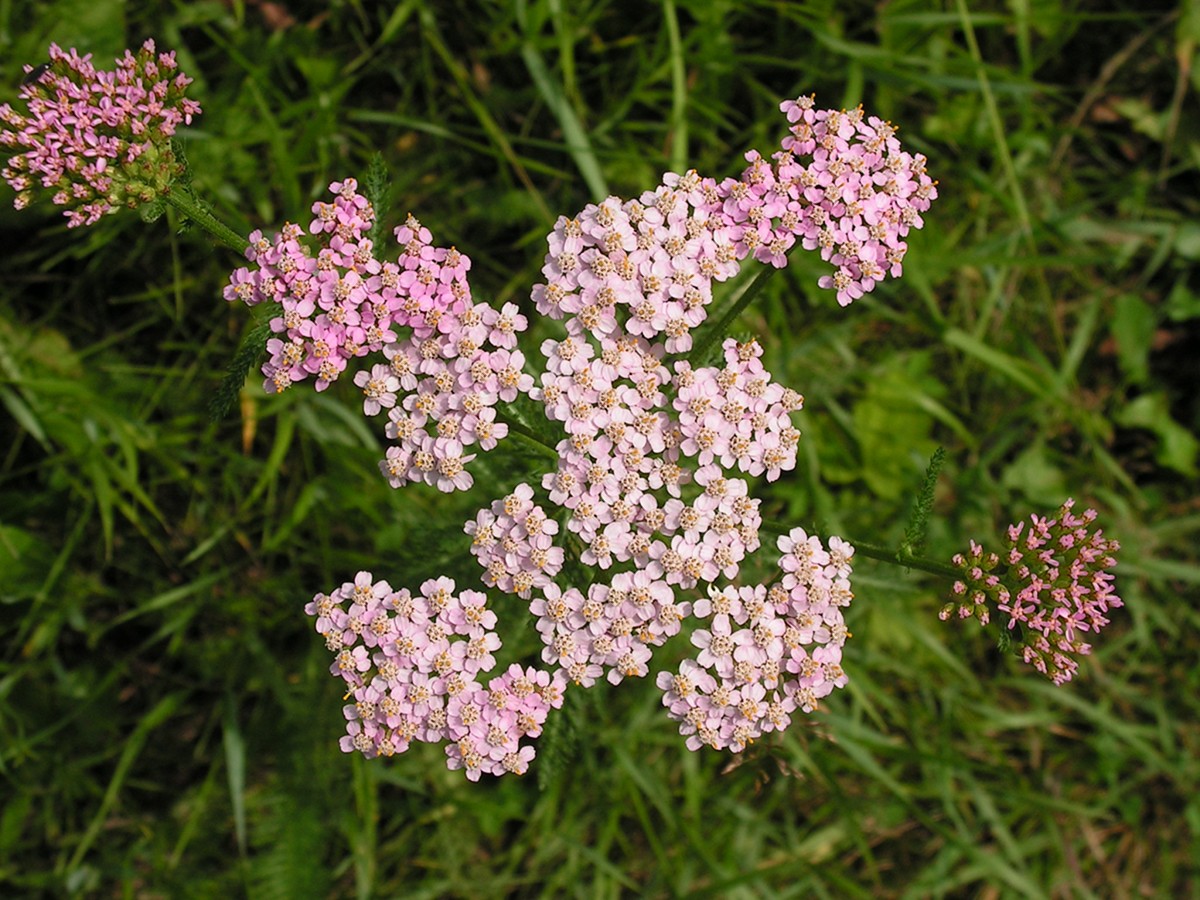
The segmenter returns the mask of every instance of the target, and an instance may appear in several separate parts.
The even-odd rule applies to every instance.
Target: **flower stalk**
[[[914,569],[953,579],[960,578],[961,571],[948,564],[927,557],[921,556],[904,547],[894,549],[889,547],[859,540],[852,540],[858,554],[881,561],[890,563],[910,569]]]
[[[167,189],[161,196],[162,200],[194,224],[210,234],[222,245],[244,256],[249,245],[247,239],[236,232],[210,211],[207,205],[198,199],[190,189],[175,185]]]

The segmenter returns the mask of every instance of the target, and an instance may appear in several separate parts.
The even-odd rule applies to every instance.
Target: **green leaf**
[[[1146,380],[1149,374],[1148,358],[1158,319],[1156,311],[1137,295],[1128,294],[1120,296],[1117,300],[1111,331],[1118,348],[1118,358],[1122,369],[1131,382],[1140,383]]]
[[[324,897],[328,895],[329,868],[323,862],[323,851],[329,838],[320,811],[296,772],[285,772],[284,783],[270,788],[266,795],[256,801],[260,807],[252,824],[253,851],[250,856],[248,895],[263,900]]]
[[[1172,322],[1182,322],[1200,318],[1200,295],[1189,288],[1186,277],[1182,277],[1175,285],[1166,300],[1164,308],[1167,316]]]
[[[1117,423],[1123,427],[1148,429],[1157,436],[1159,443],[1155,458],[1159,464],[1189,477],[1195,477],[1197,473],[1196,458],[1200,443],[1192,433],[1171,418],[1166,392],[1160,391],[1141,395],[1118,412],[1115,418]]]
[[[1033,396],[1047,398],[1051,397],[1052,387],[1045,373],[1039,370],[1029,361],[1013,356],[996,349],[967,333],[956,328],[949,328],[943,335],[943,340],[948,344],[975,358],[982,363],[1020,386]]]
[[[19,425],[45,447],[50,448],[49,441],[44,428],[35,413],[16,391],[6,387],[0,387],[0,401]]]
[[[238,350],[229,363],[226,375],[210,403],[209,412],[210,421],[217,422],[221,420],[227,415],[234,404],[245,382],[250,369],[263,354],[269,337],[271,333],[268,320],[263,319],[252,326]]]
[[[187,694],[181,690],[167,695],[143,716],[131,733],[125,738],[123,748],[101,802],[80,841],[76,846],[67,866],[68,874],[79,869],[91,846],[100,835],[137,759],[152,733],[170,718],[186,700]]]
[[[918,396],[940,389],[929,377],[922,377],[925,360],[920,357],[909,357],[877,371],[871,379],[864,396],[855,404],[853,412],[854,429],[859,441],[863,464],[863,479],[879,497],[895,500],[912,486],[915,471],[920,471],[920,460],[928,459],[936,447],[929,436],[934,419],[917,401]]]
[[[160,199],[156,199],[148,203],[144,204],[137,208],[140,216],[145,223],[152,223],[158,220],[165,213],[166,207],[165,203]]]
[[[1191,222],[1187,222],[1180,225],[1174,236],[1173,245],[1175,252],[1180,256],[1189,261],[1200,259],[1200,225]]]
[[[1043,502],[1056,502],[1068,493],[1063,472],[1050,457],[1044,443],[1039,440],[1029,446],[1019,454],[1015,460],[1006,467],[1000,480],[1004,487],[1022,494],[1031,500]]]
[[[18,527],[0,524],[0,569],[4,574],[3,582],[0,586],[0,604],[26,598],[36,594],[53,560],[53,554],[50,547],[31,533]]]
[[[1144,100],[1132,98],[1126,98],[1113,103],[1113,109],[1128,120],[1134,130],[1156,141],[1161,142],[1164,136],[1166,119],[1165,114],[1158,108],[1153,107]]]
[[[226,694],[223,728],[223,740],[229,790],[234,817],[235,831],[239,853],[244,857],[247,852],[247,826],[245,797],[246,787],[246,751],[245,740],[238,722],[236,699],[232,694]]]
[[[521,55],[532,80],[543,100],[558,122],[562,132],[566,148],[587,185],[595,202],[599,202],[610,193],[590,139],[588,130],[579,119],[559,80],[553,77],[528,33],[521,47]]]
[[[945,449],[939,446],[931,457],[924,478],[905,531],[902,546],[914,553],[920,552],[926,540],[928,522],[932,512],[937,479],[946,457]]]
[[[548,716],[539,745],[536,771],[539,790],[546,791],[561,777],[560,773],[571,765],[577,753],[580,728],[585,715],[579,707],[582,699],[578,691],[569,691],[565,694],[563,708],[559,710],[559,714]]]
[[[31,362],[43,368],[48,372],[70,379],[76,379],[83,375],[84,368],[77,354],[66,337],[60,331],[47,327],[37,329],[31,334],[22,335],[20,353]]]
[[[365,194],[375,213],[375,218],[369,233],[374,257],[378,260],[382,260],[386,257],[385,240],[385,217],[389,199],[391,184],[387,167],[382,154],[378,152],[372,157],[365,183]]]
[[[51,40],[63,47],[76,46],[93,54],[98,68],[111,70],[113,60],[119,56],[127,46],[125,12],[125,4],[90,0],[59,0],[55,3],[39,4],[33,7],[38,13],[38,21],[31,31],[44,36],[38,42],[43,50]],[[5,43],[10,39],[6,34]]]

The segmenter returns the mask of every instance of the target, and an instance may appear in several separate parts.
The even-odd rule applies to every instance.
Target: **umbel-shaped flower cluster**
[[[351,369],[368,418],[386,413],[389,445],[379,467],[393,488],[420,481],[447,492],[472,487],[468,462],[529,422],[506,406],[525,393],[563,430],[552,471],[483,508],[465,527],[485,585],[526,600],[542,644],[542,668],[513,664],[483,684],[502,646],[486,596],[441,577],[398,591],[366,572],[306,605],[348,690],[343,751],[391,757],[419,741],[445,743],[448,765],[470,777],[526,771],[550,710],[561,707],[566,686],[647,676],[654,650],[688,628],[695,655],[655,679],[688,747],[741,750],[847,684],[842,659],[854,547],[794,530],[778,539],[779,573],[766,584],[742,585],[742,566],[759,548],[762,521],[749,479],[773,481],[794,467],[800,434],[791,418],[804,399],[766,371],[758,342],[723,340],[719,365],[706,365],[719,333],[692,346],[719,284],[737,275],[746,260],[783,268],[797,244],[835,267],[817,282],[845,306],[902,270],[907,237],[938,194],[921,155],[903,151],[892,125],[857,110],[817,109],[811,96],[782,102],[789,133],[768,156],[751,149],[741,175],[717,180],[693,172],[665,174],[659,187],[628,201],[614,196],[555,222],[532,306],[566,332],[542,343],[543,371],[533,373],[517,342],[528,323],[514,303],[498,310],[471,297],[468,256],[440,246],[412,215],[395,232],[395,259],[373,242],[377,213],[352,177],[329,185],[334,198],[314,203],[308,228],[288,224],[270,238],[256,230],[224,297],[271,308],[265,389],[275,394],[309,378],[321,392]],[[108,71],[96,70],[88,57],[51,45],[48,64],[26,68],[22,111],[0,104],[0,145],[13,150],[3,172],[21,209],[41,191],[65,208],[69,226],[90,224],[119,207],[166,201],[233,247],[241,240],[171,184],[182,173],[170,137],[201,109],[182,94],[190,80],[150,41]],[[1067,502],[1055,516],[1009,527],[1007,554],[990,554],[977,544],[954,560],[962,574],[942,615],[988,621],[996,607],[1028,662],[1059,684],[1070,680],[1111,609],[1121,606],[1109,573],[1117,547]],[[582,572],[586,586],[560,585],[564,572]]]
[[[791,420],[804,398],[771,379],[757,342],[724,341],[721,366],[696,366],[679,356],[692,348],[691,332],[705,320],[715,284],[734,276],[747,258],[781,267],[797,241],[839,266],[838,300],[845,304],[900,267],[904,236],[936,194],[920,160],[901,151],[890,127],[855,113],[817,111],[803,98],[783,107],[792,119],[790,143],[769,161],[752,151],[741,177],[718,182],[692,173],[666,175],[658,188],[628,202],[613,197],[556,222],[534,303],[541,314],[564,320],[566,336],[542,343],[545,369],[534,381],[508,338],[526,324],[513,307],[496,314],[480,304],[475,322],[463,323],[464,270],[429,248],[429,235],[412,220],[396,232],[404,252],[398,265],[376,263],[365,237],[374,215],[352,182],[333,185],[339,196],[331,206],[317,205],[311,235],[335,235],[316,255],[298,241],[298,228],[269,242],[253,234],[250,255],[260,268],[236,272],[226,296],[254,303],[277,297],[285,313],[271,327],[287,333],[292,347],[273,341],[267,373],[275,390],[316,373],[318,390],[339,376],[348,360],[380,349],[389,361],[358,372],[368,416],[390,408],[389,436],[411,437],[430,418],[460,411],[454,392],[463,384],[494,404],[501,391],[488,381],[504,370],[491,355],[471,357],[488,340],[520,376],[504,386],[529,394],[566,433],[556,446],[558,465],[541,479],[542,498],[565,515],[566,534],[527,483],[483,509],[465,526],[486,585],[526,599],[542,640],[545,677],[582,686],[648,675],[653,650],[680,632],[693,615],[709,624],[691,635],[697,654],[674,676],[660,675],[666,705],[692,746],[737,749],[790,721],[847,681],[841,662],[853,547],[835,538],[828,549],[798,529],[780,540],[782,578],[770,586],[734,587],[742,562],[760,546],[758,500],[750,496],[749,476],[773,480],[794,467],[800,434]],[[361,704],[347,708],[348,735],[342,746],[372,754],[403,749],[413,737],[386,720],[368,728]],[[597,572],[585,589],[556,583],[570,547],[576,563]],[[488,756],[477,742],[448,750],[452,765]],[[368,663],[337,646],[342,675]],[[343,336],[369,319],[376,341]],[[401,679],[389,695],[403,705],[412,689]],[[500,756],[467,772],[507,770]],[[333,601],[319,594],[309,611],[317,615]],[[708,588],[697,601],[686,595],[702,584]]]
[[[512,303],[497,311],[485,303],[473,303],[467,277],[471,260],[453,248],[433,247],[431,233],[412,217],[394,232],[401,249],[397,261],[378,262],[369,234],[377,215],[353,178],[331,184],[334,201],[315,203],[307,241],[299,226],[288,224],[270,240],[256,230],[245,255],[256,267],[236,269],[224,297],[254,306],[267,301],[278,306],[280,314],[270,320],[270,329],[281,336],[267,342],[270,359],[263,367],[266,391],[276,393],[312,376],[319,392],[341,377],[351,360],[382,354],[384,359],[354,375],[354,383],[362,389],[364,414],[372,417],[387,409],[386,435],[395,441],[380,466],[393,488],[419,480],[445,491],[470,488],[473,479],[464,466],[475,457],[467,448],[493,449],[509,428],[496,418],[496,403],[510,402],[533,386],[515,337],[528,324]]]
[[[351,178],[331,185],[334,201],[317,203],[307,233],[291,225],[272,238],[251,234],[250,267],[235,271],[226,298],[278,304],[265,372],[270,392],[314,376],[318,391],[344,375],[352,361],[374,355],[354,375],[368,417],[387,411],[390,446],[380,467],[394,488],[418,480],[448,491],[470,487],[468,448],[490,449],[509,432],[500,405],[527,393],[562,430],[553,470],[484,507],[465,527],[485,585],[526,600],[542,642],[541,669],[514,665],[484,688],[475,679],[494,665],[495,618],[477,592],[455,593],[448,578],[424,583],[417,599],[365,574],[308,605],[353,696],[343,748],[374,756],[402,752],[415,740],[447,741],[448,764],[469,774],[523,772],[534,750],[520,741],[536,735],[565,688],[649,675],[653,652],[697,619],[704,627],[689,629],[695,655],[656,681],[690,748],[739,749],[807,712],[847,680],[842,661],[853,547],[836,537],[827,545],[797,529],[779,540],[781,574],[770,584],[739,586],[742,563],[759,549],[761,519],[749,478],[775,479],[795,466],[800,433],[791,419],[804,398],[772,379],[757,342],[723,341],[719,366],[686,359],[718,283],[735,276],[746,259],[782,267],[797,242],[837,266],[822,282],[844,306],[901,269],[906,237],[937,193],[921,159],[901,150],[891,126],[856,111],[818,110],[804,97],[782,105],[791,125],[789,136],[769,160],[751,150],[741,176],[720,181],[691,172],[665,175],[659,187],[630,201],[612,197],[556,222],[533,303],[539,314],[563,321],[565,335],[542,342],[543,372],[530,374],[516,339],[528,323],[513,304],[498,311],[471,298],[464,254],[433,245],[431,233],[411,217],[395,233],[401,254],[385,262],[368,237],[376,215]],[[1027,644],[1026,657],[1056,673],[1065,667],[1046,638]],[[588,572],[586,586],[560,584],[567,560]]]
[[[1105,570],[1115,565],[1119,542],[1104,538],[1101,529],[1092,527],[1098,513],[1090,508],[1080,516],[1073,513],[1074,501],[1069,498],[1053,517],[1031,516],[1030,523],[1018,522],[1007,529],[1006,551],[1002,556],[987,551],[973,540],[968,553],[955,556],[953,562],[964,574],[954,585],[955,600],[942,608],[940,615],[944,621],[956,613],[960,619],[976,617],[982,626],[990,621],[992,606],[1005,614],[1008,629],[1014,634],[1025,661],[1059,685],[1071,680],[1078,667],[1078,657],[1090,654],[1093,647],[1083,639],[1109,624],[1108,611],[1124,606],[1114,589],[1112,574]]]
[[[342,678],[354,703],[345,707],[348,734],[340,741],[343,751],[388,756],[406,751],[413,742],[445,743],[449,769],[463,769],[471,781],[483,774],[524,773],[535,752],[520,740],[539,736],[549,711],[562,705],[563,681],[543,671],[514,664],[484,686],[478,678],[495,667],[494,652],[502,645],[495,631],[496,614],[487,609],[485,594],[468,589],[456,594],[454,581],[444,577],[423,583],[417,596],[406,590],[394,591],[386,581],[374,581],[367,571],[328,595],[318,594],[306,608],[335,657],[330,673]]]
[[[756,150],[745,154],[749,164],[739,177],[718,181],[693,173],[666,175],[660,188],[628,202],[612,197],[572,218],[560,217],[551,236],[543,273],[547,281],[533,289],[538,311],[555,318],[568,317],[568,334],[586,331],[601,339],[612,335],[618,326],[617,309],[623,309],[622,332],[652,341],[663,335],[668,354],[686,352],[691,346],[690,331],[704,320],[714,284],[735,275],[746,256],[781,268],[797,241],[839,267],[836,273],[821,280],[821,286],[835,289],[839,303],[847,305],[888,275],[900,276],[909,228],[922,226],[921,214],[938,194],[921,157],[902,151],[892,126],[856,111],[815,110],[810,96],[781,104],[792,125],[782,147],[767,160]]]
[[[120,207],[134,208],[151,201],[164,192],[180,170],[169,140],[181,124],[189,124],[201,106],[182,94],[192,79],[178,72],[174,52],[156,54],[154,41],[148,39],[136,54],[127,50],[113,71],[97,70],[87,56],[51,44],[48,64],[26,67],[27,77],[18,94],[28,108],[23,114],[7,103],[0,105],[0,145],[15,151],[2,175],[17,193],[16,208],[26,207],[38,192],[47,192],[54,203],[65,207],[69,226],[89,224]]]
[[[778,539],[782,579],[769,586],[709,588],[709,597],[693,604],[694,615],[711,620],[708,628],[692,632],[691,641],[700,651],[694,660],[685,660],[676,674],[661,672],[656,679],[671,717],[677,721],[690,749],[697,750],[701,745],[738,752],[766,733],[786,729],[795,710],[812,713],[820,700],[848,682],[841,664],[841,649],[849,635],[841,611],[853,598],[849,580],[853,547],[836,537],[831,539],[829,551],[799,528]]]

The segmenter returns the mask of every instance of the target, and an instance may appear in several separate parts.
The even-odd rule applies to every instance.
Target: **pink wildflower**
[[[1090,654],[1093,646],[1085,640],[1109,624],[1108,612],[1124,605],[1115,592],[1111,572],[1120,543],[1103,537],[1103,531],[1092,526],[1098,514],[1092,508],[1076,516],[1073,499],[1068,499],[1052,517],[1031,516],[1029,523],[1017,523],[1007,528],[1006,551],[1002,558],[972,541],[968,553],[955,555],[953,562],[964,574],[952,589],[956,599],[943,607],[939,615],[944,621],[954,614],[961,618],[977,618],[982,626],[990,621],[991,606],[1005,614],[1007,628],[1021,652],[1023,660],[1059,685],[1071,680],[1078,668],[1079,658]]]
[[[402,754],[414,741],[449,742],[446,748],[448,768],[464,770],[468,778],[476,781],[482,774],[524,773],[536,752],[522,740],[540,735],[550,709],[561,707],[565,678],[545,671],[513,665],[485,686],[477,679],[496,665],[493,652],[500,647],[495,615],[487,608],[484,594],[472,590],[457,592],[450,578],[431,579],[421,585],[419,598],[374,580],[368,571],[329,594],[318,594],[306,608],[335,657],[330,671],[346,683],[352,703],[343,708],[348,727],[340,745],[344,752],[358,751],[369,757]]]
[[[280,314],[270,320],[271,330],[282,336],[267,343],[270,358],[263,368],[266,391],[279,392],[313,375],[318,391],[340,378],[352,360],[382,351],[387,361],[355,373],[354,382],[364,392],[363,412],[370,417],[388,409],[387,436],[395,441],[379,466],[393,488],[420,481],[446,491],[467,489],[474,479],[463,467],[475,456],[468,448],[493,449],[508,433],[508,423],[500,421],[495,407],[531,390],[533,377],[524,372],[524,355],[515,348],[516,335],[528,325],[512,303],[497,311],[484,304],[472,304],[466,277],[471,261],[456,249],[433,246],[431,232],[411,216],[395,233],[402,250],[396,262],[378,262],[368,235],[377,214],[351,177],[330,184],[333,200],[315,202],[306,240],[302,228],[289,224],[270,239],[253,231],[246,257],[254,266],[237,269],[223,295],[251,306],[267,301],[278,303]]]
[[[178,71],[174,53],[157,53],[153,40],[147,40],[136,54],[127,50],[112,72],[95,69],[90,54],[82,57],[73,49],[65,51],[55,44],[50,45],[48,68],[20,87],[19,96],[26,103],[27,113],[20,113],[7,103],[0,105],[0,145],[15,152],[1,174],[17,193],[15,206],[22,209],[39,193],[48,193],[55,204],[68,207],[65,212],[70,227],[93,223],[120,207],[137,208],[165,192],[181,168],[171,148],[170,137],[201,111],[198,103],[182,96],[191,79]]]
[[[695,615],[711,619],[711,626],[692,633],[692,644],[700,650],[694,660],[684,660],[678,674],[660,673],[657,679],[669,717],[677,721],[690,749],[706,746],[738,752],[765,733],[786,728],[794,711],[813,712],[821,699],[848,682],[841,664],[841,647],[849,636],[839,610],[851,600],[848,577],[853,548],[837,537],[830,540],[833,552],[828,554],[817,540],[796,529],[778,541],[784,580],[771,586],[710,588],[707,598],[694,603]]]

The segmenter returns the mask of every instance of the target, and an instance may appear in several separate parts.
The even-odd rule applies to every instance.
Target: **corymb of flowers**
[[[65,207],[69,226],[89,225],[121,207],[136,207],[154,200],[181,171],[169,141],[176,129],[200,113],[200,104],[182,95],[191,79],[178,71],[174,52],[157,54],[154,42],[148,39],[138,52],[126,51],[113,71],[96,70],[89,56],[50,45],[48,63],[26,67],[26,77],[18,95],[28,108],[22,114],[7,103],[0,105],[0,146],[15,150],[2,175],[17,194],[15,205],[20,210],[41,193],[48,193],[55,204]]]
[[[29,114],[0,106],[0,143],[19,150],[3,173],[24,206],[39,185],[68,210],[69,225],[90,224],[109,210],[162,198],[226,243],[243,249],[250,265],[232,272],[225,299],[270,309],[264,389],[272,394],[309,380],[319,392],[344,376],[362,391],[363,414],[380,420],[389,445],[378,465],[392,488],[419,481],[446,492],[472,489],[471,462],[515,433],[536,441],[518,401],[556,423],[562,437],[542,448],[555,462],[537,484],[522,483],[465,522],[462,549],[480,563],[480,586],[527,606],[543,645],[539,665],[512,664],[493,676],[503,641],[487,593],[444,576],[401,588],[364,571],[306,605],[346,687],[344,750],[372,757],[400,754],[417,741],[444,743],[448,766],[470,777],[526,772],[547,719],[571,689],[651,675],[654,650],[679,634],[695,651],[677,670],[654,673],[666,709],[690,748],[738,751],[769,732],[780,731],[848,682],[842,656],[856,547],[838,537],[778,528],[770,539],[777,563],[766,583],[742,584],[742,564],[761,549],[763,522],[748,479],[775,480],[796,466],[802,395],[771,377],[760,344],[721,337],[739,305],[694,338],[714,299],[714,285],[738,276],[744,263],[783,268],[796,247],[818,252],[834,271],[818,280],[846,307],[888,276],[901,276],[908,237],[938,194],[923,156],[904,151],[892,125],[858,110],[819,109],[808,95],[781,103],[788,134],[768,156],[751,149],[741,175],[720,180],[691,171],[665,174],[657,187],[629,200],[613,196],[556,221],[529,305],[495,308],[471,295],[471,260],[409,215],[391,247],[375,246],[378,212],[352,176],[333,183],[307,223],[240,239],[170,184],[178,169],[168,138],[200,108],[181,94],[189,80],[149,43],[109,73],[57,48],[21,91]],[[913,556],[871,555],[954,577],[953,598],[941,617],[1003,618],[1007,642],[1057,684],[1070,679],[1110,609],[1121,606],[1109,573],[1117,547],[1067,502],[1056,516],[1009,528],[1008,555],[986,554],[977,543],[947,566]],[[533,314],[562,321],[560,335],[527,354],[521,341]],[[586,583],[565,584],[567,572],[586,572]]]
[[[543,342],[544,370],[535,381],[516,342],[528,323],[512,303],[499,310],[473,300],[467,279],[471,260],[453,248],[436,247],[429,230],[412,218],[396,230],[396,260],[379,262],[367,236],[377,215],[351,178],[332,184],[332,201],[316,203],[307,232],[290,225],[271,238],[252,233],[248,267],[234,272],[226,298],[278,304],[265,372],[268,392],[311,378],[321,391],[361,356],[384,357],[354,374],[367,416],[386,416],[387,451],[380,467],[393,487],[420,480],[446,491],[471,487],[470,461],[508,435],[503,405],[526,393],[562,428],[557,467],[536,486],[522,484],[465,524],[486,587],[526,599],[543,642],[542,669],[513,669],[484,683],[500,644],[484,595],[442,579],[413,596],[365,573],[308,606],[348,688],[346,749],[384,755],[403,751],[415,740],[446,742],[449,764],[472,776],[524,770],[548,710],[561,704],[563,688],[649,675],[653,651],[695,618],[707,625],[690,633],[698,654],[676,673],[657,676],[668,711],[691,745],[739,750],[847,682],[841,663],[853,548],[835,537],[829,548],[798,530],[780,540],[781,570],[771,586],[733,587],[742,560],[760,548],[760,515],[744,475],[774,478],[794,467],[800,433],[791,420],[804,398],[773,380],[757,343],[723,342],[724,365],[695,367],[685,357],[713,299],[713,284],[734,277],[747,259],[782,268],[795,244],[818,250],[838,271],[822,281],[846,305],[902,266],[906,236],[937,193],[921,159],[903,151],[890,125],[861,113],[817,110],[809,97],[783,103],[791,133],[769,160],[751,150],[742,176],[718,181],[693,172],[667,174],[657,188],[631,200],[612,197],[556,222],[533,303],[538,314],[565,320],[566,337]],[[566,528],[578,537],[579,563],[595,571],[590,585],[567,588],[556,583],[568,547],[545,503],[567,510]]]

